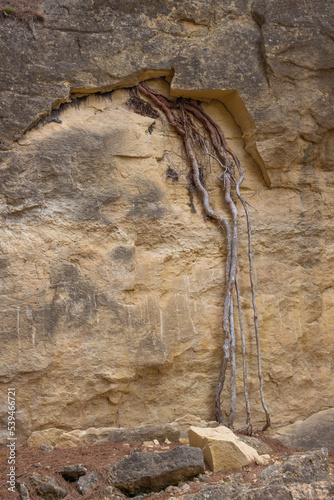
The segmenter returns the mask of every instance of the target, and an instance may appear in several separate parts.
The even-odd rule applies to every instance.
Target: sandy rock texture
[[[188,434],[190,446],[199,447],[203,452],[205,461],[213,472],[228,471],[238,471],[252,462],[262,465],[267,464],[270,460],[270,456],[266,455],[260,456],[255,449],[242,441],[234,434],[232,430],[224,426],[220,426],[216,428],[208,428],[190,427]]]
[[[5,422],[7,387],[16,387],[18,435],[23,442],[32,432],[54,428],[67,430],[170,422],[188,412],[208,421],[213,419],[213,395],[221,359],[221,324],[225,252],[224,237],[212,222],[204,220],[199,201],[195,200],[197,214],[191,213],[182,144],[164,118],[138,115],[126,105],[129,87],[144,79],[166,76],[168,80],[152,82],[160,91],[207,101],[202,105],[222,127],[229,142],[240,157],[246,173],[243,193],[256,210],[252,211],[265,396],[275,426],[286,424],[332,406],[334,354],[330,328],[334,321],[333,246],[333,115],[332,111],[333,49],[330,2],[281,1],[196,1],[133,2],[48,0],[40,8],[45,22],[18,24],[9,19],[1,20],[0,138],[1,274],[1,414]],[[261,423],[262,415],[258,397],[254,340],[250,333],[251,313],[247,282],[246,239],[240,241],[241,268],[239,272],[247,330],[251,399],[255,424]],[[218,181],[219,167],[213,160],[209,186],[217,209],[225,210]],[[31,127],[62,103],[89,93],[93,95],[51,115],[51,122],[37,128]],[[243,424],[241,377],[237,380],[239,398],[238,423]],[[178,173],[178,182],[165,178],[169,167]]]

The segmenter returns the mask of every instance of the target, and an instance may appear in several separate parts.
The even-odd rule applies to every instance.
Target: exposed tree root
[[[146,82],[142,82],[136,88],[166,115],[168,121],[182,138],[191,170],[191,179],[193,188],[190,187],[190,194],[194,188],[201,199],[204,212],[207,216],[215,220],[225,230],[227,250],[226,273],[226,287],[222,323],[224,336],[223,349],[223,358],[215,394],[215,414],[218,422],[229,427],[233,428],[236,411],[236,357],[235,353],[236,345],[234,321],[234,301],[236,296],[241,337],[243,366],[243,376],[246,413],[246,425],[238,431],[252,434],[251,416],[247,381],[245,336],[239,287],[237,277],[238,249],[238,211],[233,196],[234,191],[241,203],[246,216],[248,239],[248,252],[250,283],[254,316],[254,328],[257,351],[258,368],[261,402],[265,413],[266,421],[263,430],[270,426],[270,416],[264,400],[257,308],[256,309],[251,237],[251,227],[248,204],[239,191],[244,178],[242,167],[236,155],[228,146],[222,131],[218,125],[204,112],[200,105],[196,104],[189,100],[180,98],[173,100],[168,99],[150,87]],[[213,209],[209,193],[205,185],[203,159],[208,156],[213,157],[223,169],[222,173],[219,177],[224,187],[224,198],[230,213],[229,220]],[[230,389],[231,397],[228,421],[224,422],[224,416],[221,407],[221,396],[226,379],[227,369],[230,364]],[[147,109],[143,103],[141,109]]]

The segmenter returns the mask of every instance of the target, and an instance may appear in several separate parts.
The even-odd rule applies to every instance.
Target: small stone
[[[58,469],[59,474],[63,477],[66,481],[71,482],[77,481],[79,478],[87,473],[87,470],[84,465],[80,464],[79,465],[69,466],[65,466],[61,468]]]
[[[116,487],[112,486],[108,486],[104,491],[103,496],[103,500],[119,500],[126,499],[125,495],[119,490]],[[138,499],[138,497],[135,498]]]
[[[255,460],[256,463],[260,465],[268,465],[270,463],[271,459],[270,455],[266,454],[262,455],[260,455],[258,459]]]
[[[41,463],[32,464],[34,465],[32,466],[37,468],[42,466],[42,464]]]
[[[158,446],[160,444],[158,440],[156,438],[155,440],[154,438],[153,443]]]
[[[153,441],[144,441],[143,444],[144,446],[149,447],[153,447],[154,445]]]
[[[165,493],[175,494],[178,494],[180,490],[179,489],[177,486],[173,486],[171,485],[164,489]]]
[[[16,486],[17,490],[18,489],[21,499],[22,500],[30,500],[29,492],[27,486],[23,483],[18,483],[17,481]]]
[[[199,481],[202,482],[208,482],[209,478],[205,475],[200,475],[199,477]]]
[[[52,452],[54,451],[54,447],[51,444],[47,443],[43,443],[40,445],[40,449],[43,451],[48,452]]]
[[[80,477],[77,483],[77,489],[82,495],[86,495],[88,493],[94,488],[96,487],[99,478],[99,474],[98,474],[94,471],[86,475]]]
[[[167,444],[171,444],[171,441],[168,440],[170,439],[166,438],[164,442]]]

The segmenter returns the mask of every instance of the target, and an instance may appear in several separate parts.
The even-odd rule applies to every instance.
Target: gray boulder
[[[274,437],[286,445],[298,448],[311,449],[323,447],[330,449],[334,449],[334,408],[332,408],[327,410],[316,413],[303,421],[299,421],[285,427],[278,429],[277,433]]]
[[[42,497],[47,500],[53,500],[63,498],[67,495],[67,491],[55,478],[48,476],[43,476],[35,472],[29,479],[31,484],[35,489],[38,495]]]
[[[184,446],[180,446],[165,452],[150,452],[152,453],[138,452],[134,453],[113,465],[109,470],[110,478],[113,484],[123,492],[127,494],[133,495],[137,493],[146,493],[160,490],[170,485],[177,484],[181,481],[188,480],[199,474],[204,472],[204,463],[203,452],[198,448]]]
[[[261,474],[261,479],[265,484],[282,483],[311,483],[317,481],[329,481],[328,451],[325,447],[321,449],[312,451],[305,453],[296,453],[282,464],[272,465],[263,470]]]

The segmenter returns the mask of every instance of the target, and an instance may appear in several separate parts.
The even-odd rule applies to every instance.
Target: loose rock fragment
[[[54,500],[60,498],[64,498],[67,494],[66,490],[55,478],[48,476],[43,476],[35,472],[29,479],[31,484],[35,489],[38,495],[42,497],[47,500]]]
[[[40,445],[40,449],[43,451],[49,452],[53,452],[54,451],[54,447],[51,444],[47,443],[43,443]]]
[[[65,466],[57,470],[66,481],[73,482],[79,479],[79,478],[87,473],[87,470],[84,465],[80,464],[79,465],[69,466]]]
[[[220,426],[216,428],[205,428],[191,427],[188,432],[189,440],[190,445],[200,447],[203,451],[205,460],[211,469],[215,472],[227,470],[240,470],[245,466],[254,461],[259,464],[265,464],[268,460],[268,455],[264,458],[258,455],[257,451],[237,438],[231,430],[224,426]]]
[[[23,483],[18,483],[17,481],[16,486],[16,487],[18,490],[19,491],[21,500],[30,500],[30,497],[29,492],[27,486]]]
[[[88,474],[80,477],[77,484],[77,489],[82,495],[86,495],[88,493],[94,488],[96,487],[99,478],[99,474],[98,474],[94,471],[93,471]]]
[[[204,472],[204,466],[203,453],[199,448],[181,446],[165,452],[154,452],[150,453],[140,452],[134,453],[113,465],[109,471],[111,481],[122,491],[127,494],[133,495],[137,493],[147,493],[153,491],[158,491],[170,485],[175,485],[182,481],[190,479],[199,474]]]

